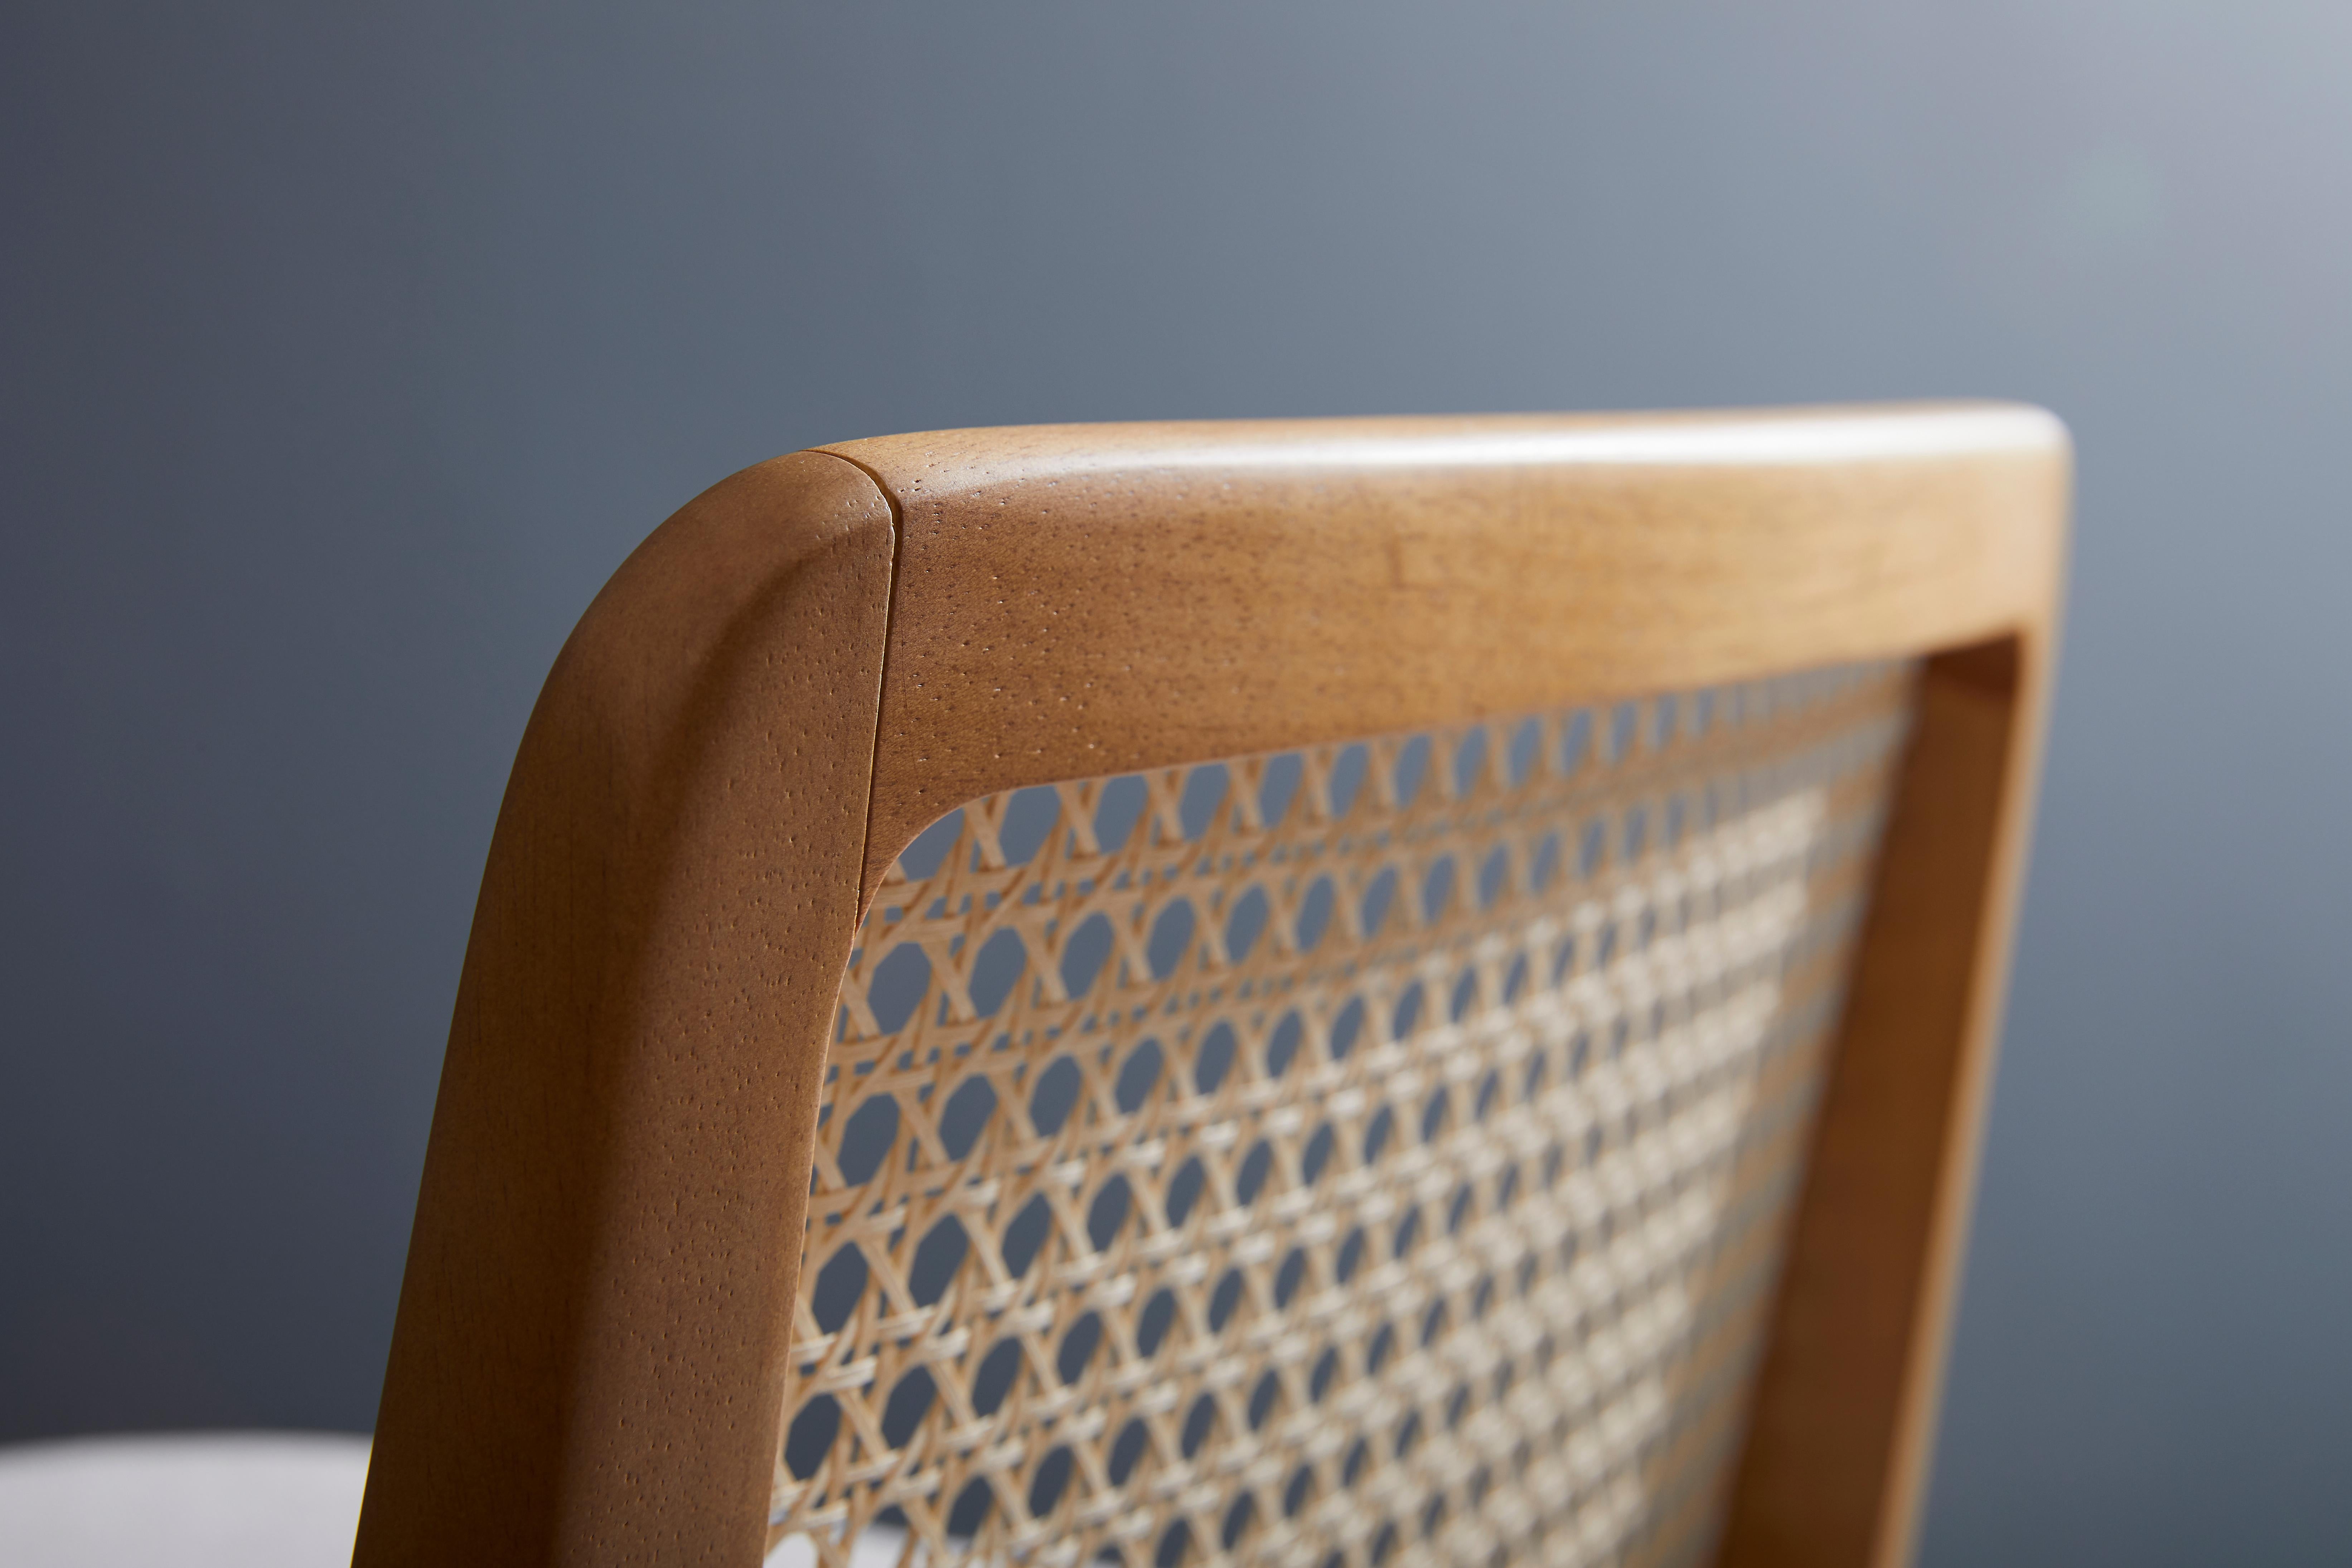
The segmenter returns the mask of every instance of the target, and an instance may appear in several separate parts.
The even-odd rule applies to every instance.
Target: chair
[[[2063,429],[2036,409],[1978,405],[1751,414],[1070,426],[941,432],[814,448],[743,471],[688,504],[624,564],[564,647],[527,728],[495,833],[456,1006],[359,1532],[360,1567],[452,1563],[1078,1563],[1896,1564],[1908,1557],[1926,1472],[2051,671],[2069,467]]]

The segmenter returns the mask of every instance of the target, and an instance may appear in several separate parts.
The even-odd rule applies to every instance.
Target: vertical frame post
[[[2012,927],[2021,883],[2051,667],[2047,623],[2010,637],[1930,657],[1921,673],[1915,730],[1896,790],[1762,1367],[1718,1562],[1727,1568],[1896,1568],[1912,1557],[1924,1496],[1994,1059]]]

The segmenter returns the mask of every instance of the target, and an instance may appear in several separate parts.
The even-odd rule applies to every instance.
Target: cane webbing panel
[[[988,797],[948,816],[903,856],[877,899],[846,975],[824,1100],[770,1540],[836,1566],[869,1522],[904,1522],[907,1563],[1660,1563],[1685,1561],[1711,1541],[1907,706],[1910,668],[1883,666]]]

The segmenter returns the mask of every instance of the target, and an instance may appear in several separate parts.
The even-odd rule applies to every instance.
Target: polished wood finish
[[[1922,671],[1913,740],[1894,802],[1722,1552],[1724,1568],[1823,1564],[1895,1565],[1910,1561],[1922,1503],[1992,1065],[2050,677],[2046,626],[1989,644],[1934,656]]]
[[[761,1550],[799,1253],[818,1075],[853,930],[893,537],[887,501],[863,474],[837,458],[799,454],[736,475],[687,506],[634,553],[590,608],[558,660],[527,728],[498,823],[463,970],[384,1390],[355,1559],[362,1565],[755,1562]]]
[[[1915,1516],[1966,1208],[2058,593],[2067,479],[2063,431],[2038,410],[1965,406],[1618,418],[1534,417],[962,431],[848,444],[749,469],[693,502],[630,559],[574,633],[533,716],[501,814],[466,963],[386,1385],[359,1563],[757,1562],[820,1080],[860,900],[916,831],[963,801],[1022,784],[1190,762],[1827,663],[2006,642],[2011,652],[1936,661],[1821,1142],[1727,1547],[1735,1558],[1852,1564],[1900,1558]]]
[[[869,884],[923,826],[967,799],[1022,784],[1374,734],[1629,692],[1689,686],[1983,639],[2020,622],[2050,595],[2063,500],[2062,429],[2042,412],[2003,405],[1673,416],[1528,416],[1025,427],[897,437],[826,447],[868,469],[900,506],[902,534],[866,861]]]

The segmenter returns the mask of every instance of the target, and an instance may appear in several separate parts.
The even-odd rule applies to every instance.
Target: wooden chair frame
[[[1072,426],[961,431],[850,443],[773,459],[718,484],[663,525],[621,567],[563,648],[530,720],[499,816],[466,959],[420,1196],[355,1559],[359,1564],[757,1563],[775,1457],[816,1110],[839,984],[865,903],[900,849],[942,812],[1000,790],[1866,658],[1926,655],[1916,716],[1792,1238],[1721,1555],[1726,1563],[1895,1564],[1908,1558],[1924,1489],[2054,652],[2070,471],[2063,428],[2038,409],[1978,405],[1756,414]]]

